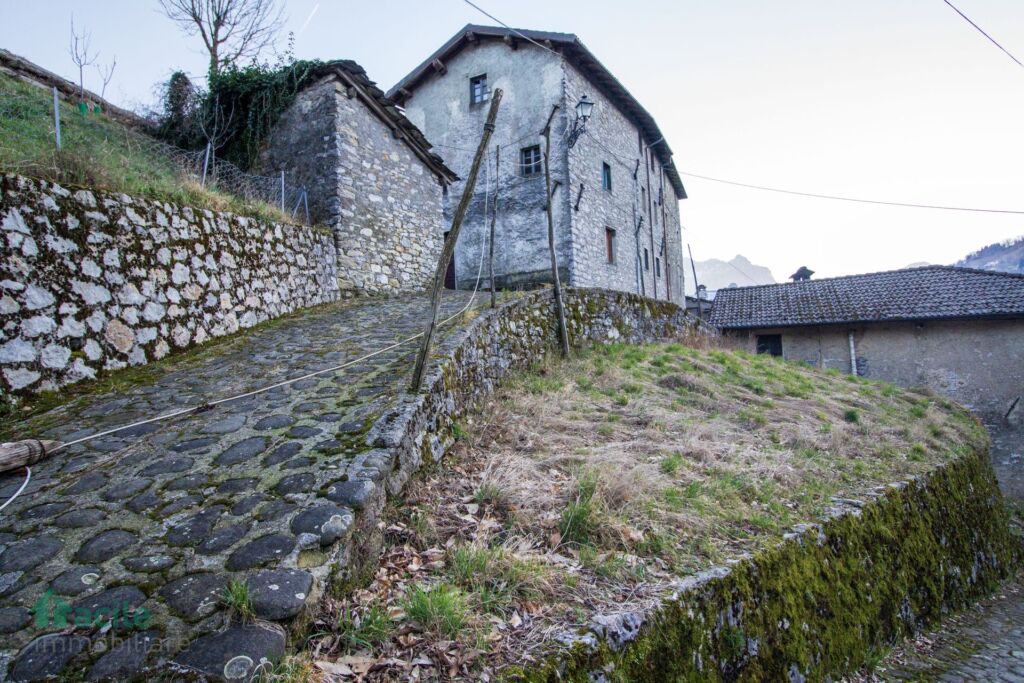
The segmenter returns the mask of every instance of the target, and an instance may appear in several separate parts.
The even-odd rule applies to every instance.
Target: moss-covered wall
[[[331,235],[303,226],[270,223],[228,213],[202,210],[106,192],[64,188],[56,183],[5,174],[0,177],[0,392],[36,393],[97,376],[99,372],[143,364],[301,308],[339,299],[335,249]]]
[[[718,568],[685,580],[657,609],[645,614],[619,615],[582,632],[565,635],[566,649],[554,652],[543,667],[507,672],[508,681],[811,681],[828,680],[860,667],[870,655],[992,590],[1020,558],[1020,543],[1010,534],[1001,496],[986,452],[969,452],[923,477],[882,488],[864,501],[839,501],[822,523],[800,526],[777,546],[731,566]]]

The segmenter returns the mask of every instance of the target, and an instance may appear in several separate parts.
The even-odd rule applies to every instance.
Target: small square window
[[[608,191],[612,191],[612,179],[611,168],[608,163],[602,163],[602,186],[604,190]]]
[[[608,264],[614,264],[616,261],[615,255],[616,249],[616,245],[615,241],[616,237],[616,232],[614,229],[606,227],[605,231],[606,243],[606,256]]]
[[[539,174],[543,172],[541,151],[539,145],[536,145],[528,147],[522,148],[520,154],[520,174],[523,176],[531,176]]]
[[[487,83],[487,77],[485,73],[477,76],[470,78],[470,86],[471,104],[477,104],[485,102],[489,99],[489,91]]]

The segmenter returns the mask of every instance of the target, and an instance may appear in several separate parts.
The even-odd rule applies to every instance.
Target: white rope
[[[54,453],[71,446],[105,436],[111,435],[124,430],[156,422],[168,420],[200,411],[204,411],[221,404],[264,393],[273,389],[307,379],[346,368],[412,342],[423,336],[422,332],[342,364],[279,382],[251,391],[188,408],[182,409],[163,415],[138,421],[127,425],[107,430],[55,446],[49,453]],[[460,310],[439,323],[440,327],[458,317],[471,307],[475,300],[479,286],[482,270],[484,248],[481,247],[476,283],[469,302]]]
[[[29,483],[31,476],[31,467],[25,466],[26,472],[25,480],[16,492],[2,505],[0,505],[0,512],[9,505],[22,493]]]

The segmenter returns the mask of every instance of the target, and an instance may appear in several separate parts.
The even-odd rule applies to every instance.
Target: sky
[[[862,205],[769,193],[687,177],[687,172],[748,183],[802,191],[891,201],[1024,211],[1024,71],[940,0],[642,0],[622,1],[474,0],[479,5],[511,26],[575,33],[654,116],[672,148],[689,197],[680,204],[684,238],[698,260],[743,255],[783,279],[804,264],[823,277],[900,268],[916,262],[950,263],[985,245],[1024,234],[1024,215],[1001,215]],[[114,103],[134,108],[154,104],[154,87],[178,68],[201,78],[207,64],[198,38],[188,36],[160,13],[156,0],[0,0],[0,45],[69,78],[78,77],[67,53],[70,19],[89,31],[102,63],[117,55],[117,70],[106,94]],[[286,0],[286,31],[295,31],[297,58],[354,58],[386,90],[467,23],[494,24],[462,0]],[[1019,0],[954,0],[954,4],[1024,62],[1024,3]],[[87,72],[85,86],[99,91],[99,75]]]

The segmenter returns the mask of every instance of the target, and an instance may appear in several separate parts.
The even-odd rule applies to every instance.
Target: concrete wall
[[[489,87],[505,91],[492,144],[501,145],[499,217],[496,230],[495,270],[498,287],[543,283],[551,281],[543,175],[523,178],[519,171],[520,149],[543,141],[539,133],[556,103],[560,107],[552,123],[552,184],[559,182],[552,199],[557,251],[563,279],[573,286],[601,287],[638,293],[635,265],[637,251],[633,235],[634,207],[645,216],[640,247],[648,250],[649,270],[644,272],[646,295],[669,298],[667,282],[671,278],[671,299],[681,301],[683,277],[678,201],[658,161],[651,167],[651,151],[645,142],[638,148],[639,129],[568,62],[529,43],[519,42],[516,50],[501,41],[482,38],[475,45],[466,47],[446,63],[446,74],[435,73],[415,88],[405,105],[407,117],[420,127],[459,176],[467,177],[489,104],[470,105],[469,78],[487,73]],[[482,172],[456,250],[458,286],[472,288],[490,224],[484,218],[484,184],[488,176]],[[583,92],[595,100],[595,111],[588,127],[593,137],[584,135],[569,151],[565,133],[575,116],[575,106]],[[608,265],[605,250],[605,227],[617,230],[617,263]],[[445,216],[448,221],[462,194],[462,182],[452,185],[446,200]],[[601,164],[605,160],[613,167],[613,192],[602,191]],[[643,159],[637,183],[633,183],[631,165],[638,157]],[[581,182],[586,185],[578,212],[574,209]],[[662,275],[655,280],[655,257],[662,260]],[[640,204],[640,186],[645,188],[646,203]],[[665,237],[667,256],[658,253]]]
[[[278,122],[263,160],[264,168],[284,171],[308,187],[314,219],[334,229],[338,251],[339,284],[343,290],[382,293],[422,290],[432,276],[440,253],[443,236],[441,180],[357,97],[348,97],[343,87],[332,76],[304,90]]]
[[[332,236],[305,226],[266,223],[250,218],[89,190],[70,190],[53,183],[5,174],[0,182],[0,391],[25,393],[48,390],[96,376],[98,372],[142,364],[293,311],[339,298]]]
[[[570,202],[574,207],[581,183],[585,186],[577,211],[573,210],[573,285],[603,287],[635,292],[642,290],[649,297],[682,301],[684,277],[678,199],[657,157],[631,121],[571,64],[565,63],[566,83],[565,110],[572,112],[583,93],[595,103],[587,134],[582,136],[568,153],[570,172]],[[616,230],[616,256],[614,265],[608,263],[605,240],[606,227]],[[612,170],[612,190],[603,189],[602,163],[608,163]],[[633,228],[641,215],[644,222],[638,236]],[[638,253],[640,258],[642,282],[638,284],[637,271]],[[656,258],[661,260],[661,274],[657,274]],[[647,249],[647,265],[643,268],[643,253]],[[638,160],[637,179],[632,175]]]
[[[783,354],[786,359],[847,372],[851,370],[848,331],[854,331],[858,374],[865,377],[890,381],[906,387],[929,387],[952,398],[985,417],[1004,415],[1014,399],[1024,394],[1024,319],[1010,320],[943,321],[862,325],[858,327],[819,327],[760,330],[749,335],[750,349],[755,349],[756,334],[782,334]]]
[[[525,178],[519,172],[519,156],[522,147],[543,144],[540,134],[553,105],[562,103],[562,70],[559,58],[530,44],[521,44],[515,50],[500,41],[482,40],[475,46],[468,47],[446,63],[447,74],[435,73],[419,86],[405,105],[406,116],[417,125],[460,178],[467,178],[491,103],[470,104],[470,78],[486,73],[490,90],[503,89],[503,97],[490,147],[501,146],[501,169],[495,174],[493,155],[489,174],[482,169],[456,248],[456,278],[460,288],[472,288],[476,280],[481,249],[486,248],[490,225],[484,214],[485,187],[489,178],[492,198],[496,174],[500,195],[499,208],[500,216],[496,225],[495,274],[499,287],[550,281],[550,258],[548,246],[543,173]],[[554,200],[558,258],[568,274],[570,251],[563,187]],[[552,137],[552,179],[564,178],[565,156],[561,135],[564,117],[555,122]],[[450,186],[445,203],[445,221],[448,226],[465,188],[464,180]]]

